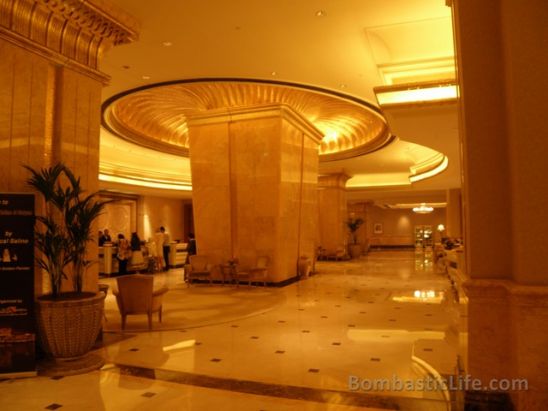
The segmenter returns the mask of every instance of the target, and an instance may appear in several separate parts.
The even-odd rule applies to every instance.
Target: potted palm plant
[[[345,222],[350,232],[352,242],[349,246],[349,252],[352,258],[358,258],[362,253],[362,246],[358,243],[357,238],[357,232],[359,228],[365,221],[361,218],[357,218],[351,217]]]
[[[45,352],[55,359],[54,373],[68,374],[81,372],[100,367],[103,361],[100,357],[86,356],[94,344],[101,327],[105,293],[83,292],[83,280],[87,269],[92,262],[87,256],[87,247],[93,239],[93,223],[102,211],[106,203],[95,200],[95,193],[85,194],[80,181],[66,165],[59,163],[52,167],[39,170],[25,167],[32,175],[26,182],[42,195],[45,205],[45,214],[37,217],[35,240],[38,266],[48,274],[51,293],[38,297],[36,305],[39,339]]]

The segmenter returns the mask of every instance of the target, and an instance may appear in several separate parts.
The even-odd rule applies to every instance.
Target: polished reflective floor
[[[156,286],[168,285],[171,289],[165,302],[163,324],[154,323],[155,331],[146,332],[146,316],[129,317],[126,333],[119,330],[119,317],[112,294],[107,297],[104,344],[96,351],[105,358],[106,364],[102,370],[82,375],[54,379],[43,377],[0,382],[0,408],[14,410],[42,409],[139,410],[169,408],[195,410],[344,410],[365,409],[448,410],[455,395],[441,384],[425,389],[419,385],[422,380],[438,381],[455,373],[458,357],[464,354],[459,344],[466,327],[465,307],[456,301],[455,294],[446,276],[436,270],[430,254],[403,251],[379,251],[357,260],[342,262],[318,262],[316,275],[283,288],[269,288],[226,285],[195,285],[189,288],[182,281],[182,270],[176,270],[155,276]],[[115,288],[115,280],[109,279],[107,283]]]

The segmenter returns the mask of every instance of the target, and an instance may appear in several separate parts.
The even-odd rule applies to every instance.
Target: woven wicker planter
[[[83,293],[78,295],[70,294],[62,295],[60,299],[53,300],[48,296],[39,297],[36,303],[36,311],[39,336],[42,347],[46,353],[57,359],[72,359],[81,357],[90,351],[96,340],[101,327],[103,316],[105,293]]]

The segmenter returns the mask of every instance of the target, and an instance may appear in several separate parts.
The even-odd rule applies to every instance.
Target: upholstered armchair
[[[256,263],[255,267],[244,268],[236,267],[235,279],[238,286],[240,281],[247,281],[249,286],[253,281],[262,282],[265,287],[266,285],[267,276],[268,272],[269,258],[265,256],[259,256]]]
[[[117,278],[118,290],[113,291],[115,296],[122,319],[121,324],[123,331],[125,328],[127,315],[147,314],[149,330],[152,330],[152,313],[158,312],[159,322],[162,322],[162,304],[163,296],[168,290],[165,286],[157,290],[153,290],[153,277],[149,275],[135,274]]]
[[[208,279],[211,285],[212,281],[211,270],[212,266],[208,262],[208,258],[203,255],[193,255],[189,257],[189,264],[185,265],[185,278],[189,285],[191,284],[194,279]]]

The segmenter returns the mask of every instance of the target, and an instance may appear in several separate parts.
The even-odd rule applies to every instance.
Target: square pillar
[[[259,256],[269,256],[268,282],[282,283],[296,276],[298,257],[302,255],[313,256],[315,240],[316,191],[318,166],[318,146],[323,136],[304,119],[286,106],[271,105],[243,109],[214,111],[189,118],[189,134],[193,195],[193,207],[198,253],[208,256],[213,264],[221,264],[232,258],[238,258],[242,266],[253,266]]]

